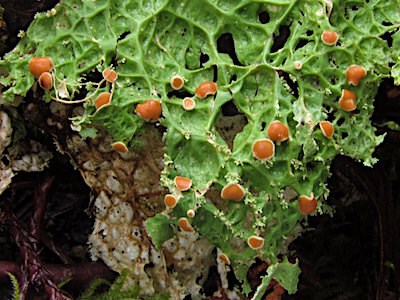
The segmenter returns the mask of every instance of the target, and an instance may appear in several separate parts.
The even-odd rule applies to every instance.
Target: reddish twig
[[[55,254],[58,256],[61,261],[65,264],[72,264],[74,263],[72,259],[65,253],[63,249],[54,242],[48,235],[43,232],[42,232],[40,237],[40,241],[49,249]]]
[[[48,194],[54,180],[54,176],[50,178],[46,179],[44,183],[39,186],[35,191],[34,198],[34,203],[35,207],[34,212],[30,220],[29,231],[36,241],[40,241],[40,235],[41,227],[44,217],[47,205]]]
[[[60,282],[71,279],[68,283],[68,286],[76,290],[86,289],[95,278],[103,278],[107,280],[112,281],[116,278],[116,274],[109,269],[103,262],[90,262],[88,263],[66,264],[67,265],[49,264],[43,263],[43,267],[48,271],[48,275],[52,277],[53,282]],[[8,282],[9,280],[7,273],[11,273],[18,278],[24,277],[23,271],[20,267],[20,265],[15,262],[4,261],[0,261],[0,282]]]
[[[64,292],[60,290],[54,282],[51,275],[42,262],[39,256],[39,243],[41,228],[46,208],[48,193],[53,181],[53,177],[45,181],[35,192],[34,198],[35,208],[28,225],[28,230],[24,229],[15,215],[11,212],[6,211],[1,214],[0,222],[4,223],[9,225],[11,234],[16,244],[19,248],[23,261],[18,277],[20,284],[20,294],[22,299],[26,299],[28,295],[30,286],[38,287],[42,286],[46,291],[50,299],[71,299],[71,297]]]
[[[13,213],[7,213],[6,218],[7,223],[11,226],[11,233],[17,246],[19,247],[21,255],[23,259],[23,265],[19,268],[20,272],[17,277],[20,282],[20,293],[22,299],[26,299],[31,285],[35,287],[43,286],[51,299],[72,299],[68,295],[60,290],[56,285],[51,277],[49,272],[41,261],[37,249],[38,241],[28,232],[21,226]]]

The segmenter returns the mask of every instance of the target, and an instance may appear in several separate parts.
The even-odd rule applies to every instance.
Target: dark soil
[[[332,218],[328,215],[309,218],[310,229],[291,245],[293,256],[299,258],[302,271],[298,293],[293,296],[284,295],[284,299],[399,299],[400,293],[400,132],[378,127],[380,134],[387,133],[385,140],[377,149],[375,155],[381,160],[372,169],[345,157],[336,157],[331,168],[332,176],[329,181],[331,193],[328,201],[337,210]],[[33,128],[31,133],[51,147],[55,156],[49,168],[40,173],[21,173],[14,178],[11,186],[0,198],[0,273],[0,299],[9,299],[10,291],[9,279],[4,274],[4,270],[15,271],[23,282],[27,270],[21,267],[27,259],[44,267],[38,272],[45,274],[37,280],[51,285],[67,268],[76,278],[62,288],[74,298],[85,289],[92,278],[99,277],[111,279],[116,276],[100,263],[91,265],[87,252],[87,237],[91,230],[93,221],[86,212],[89,205],[90,191],[79,174],[71,165],[68,157],[58,154],[53,145],[53,140]],[[5,24],[0,29],[3,37],[6,37],[1,55],[12,49],[18,41],[17,35],[19,30],[27,28],[35,13],[54,7],[56,0],[35,1],[8,1],[0,0],[0,4],[5,8],[4,17]],[[394,86],[392,80],[385,80],[379,89],[373,121],[378,125],[388,121],[400,122],[400,88]],[[46,299],[47,289],[43,283],[38,290],[31,290],[28,295],[33,299]],[[36,252],[32,256],[30,247],[34,247]],[[37,215],[39,210],[43,215]]]

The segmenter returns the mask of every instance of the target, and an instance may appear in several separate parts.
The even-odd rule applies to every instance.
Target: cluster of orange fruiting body
[[[112,84],[111,92],[103,92],[99,94],[95,101],[95,106],[97,110],[98,110],[103,107],[111,104],[112,97],[114,90],[114,85],[116,81],[118,78],[118,74],[115,70],[108,68],[102,71],[103,80],[100,82],[106,81]]]
[[[257,236],[250,236],[247,240],[248,245],[254,250],[256,250],[261,249],[264,245],[264,238]]]
[[[337,33],[331,30],[324,30],[322,34],[321,35],[321,39],[324,44],[331,46],[336,44],[339,38],[339,37]]]
[[[155,122],[160,118],[162,110],[160,101],[152,99],[150,100],[146,100],[145,102],[138,104],[135,110],[136,114],[140,116],[142,119],[148,122]]]
[[[321,121],[319,124],[321,130],[324,136],[329,139],[330,138],[333,136],[334,132],[334,128],[333,124],[329,121]]]
[[[195,92],[195,96],[200,99],[203,99],[211,95],[215,95],[217,91],[217,83],[209,81],[205,81],[205,82],[200,83]]]
[[[300,195],[298,198],[298,203],[300,212],[306,215],[310,214],[316,210],[317,206],[317,199],[315,198],[313,193],[312,192],[310,196],[304,195]]]
[[[187,218],[183,217],[178,220],[178,225],[181,229],[183,231],[188,232],[192,232],[196,231],[194,229]]]
[[[362,66],[356,65],[352,65],[347,68],[345,75],[348,82],[350,84],[354,86],[358,86],[361,80],[365,77],[367,73],[364,67]],[[356,95],[354,92],[347,89],[343,89],[341,98],[339,100],[339,106],[345,111],[349,111],[347,112],[354,111],[356,108]]]
[[[279,120],[275,120],[269,124],[267,130],[267,134],[268,138],[263,138],[255,140],[252,145],[252,151],[253,157],[259,160],[268,160],[274,157],[275,153],[275,142],[279,144],[289,139],[289,128]]]
[[[176,206],[178,202],[175,196],[171,194],[166,194],[164,197],[164,203],[166,207],[171,209],[175,207]]]
[[[360,82],[367,74],[366,70],[363,66],[352,64],[354,65],[349,66],[345,72],[346,79],[348,83],[354,86],[358,86]],[[339,105],[341,109],[348,112],[356,110],[356,95],[354,92],[347,89],[343,89],[342,94],[339,100]],[[321,39],[323,43],[330,46],[336,44],[340,36],[335,32],[331,30],[324,30],[321,35]]]
[[[171,87],[175,90],[179,90],[183,87],[185,82],[183,77],[179,75],[175,75],[171,78],[170,83]]]
[[[48,57],[32,57],[29,61],[28,66],[30,73],[36,77],[41,88],[46,91],[50,90],[53,86],[53,78],[51,72],[53,71],[54,67],[53,61]]]
[[[243,187],[240,184],[236,183],[230,183],[223,188],[221,192],[221,198],[225,200],[229,200],[238,201],[242,200],[245,196],[245,191]]]

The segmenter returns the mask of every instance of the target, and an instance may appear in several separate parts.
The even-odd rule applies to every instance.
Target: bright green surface
[[[318,212],[329,210],[324,201],[328,193],[326,186],[331,160],[338,154],[347,155],[369,166],[376,162],[371,153],[384,137],[376,135],[369,119],[373,111],[373,100],[381,79],[392,76],[399,83],[400,8],[397,0],[333,1],[333,11],[329,18],[325,1],[308,0],[276,1],[225,0],[179,1],[156,0],[78,1],[69,0],[56,7],[56,15],[39,14],[17,47],[1,63],[11,74],[2,80],[9,88],[5,95],[10,102],[15,94],[25,95],[34,83],[34,78],[27,71],[27,63],[32,56],[50,56],[55,64],[58,83],[65,79],[72,101],[96,89],[87,78],[91,71],[99,72],[113,64],[119,75],[111,105],[94,114],[93,98],[85,103],[86,114],[73,122],[82,125],[82,136],[96,136],[96,125],[104,128],[117,140],[133,144],[135,132],[144,124],[133,112],[137,104],[148,99],[161,99],[163,111],[161,123],[165,127],[166,157],[162,183],[172,191],[175,175],[190,177],[193,181],[193,188],[185,193],[174,210],[149,221],[150,234],[158,247],[171,233],[156,233],[169,223],[174,224],[190,209],[197,209],[192,224],[198,232],[228,254],[238,278],[243,281],[244,291],[249,292],[245,274],[257,255],[275,264],[283,242],[304,217],[298,211],[296,198],[283,201],[283,190],[290,188],[300,194],[314,193],[319,199]],[[266,137],[266,128],[272,120],[280,120],[290,127],[290,139],[276,146],[276,157],[266,163],[255,160],[250,152],[254,139]],[[187,79],[183,90],[192,95],[200,82],[217,80],[218,88],[217,96],[198,101],[194,111],[184,111],[179,98],[168,95],[172,90],[169,84],[170,78],[177,73]],[[220,117],[222,105],[232,100],[249,122],[235,138],[232,150],[215,129],[215,120]],[[194,192],[210,186],[218,190],[231,181],[239,181],[246,188],[246,199],[238,203],[225,203],[219,208]],[[229,55],[217,52],[217,39],[224,33],[232,33],[239,65],[234,65]],[[349,86],[343,73],[352,63],[364,66],[368,73],[358,87]],[[343,87],[357,93],[357,111],[353,113],[342,111],[337,104]],[[335,30],[340,36],[337,46],[326,46],[319,37],[325,29]],[[335,135],[329,140],[322,135],[317,123],[328,118],[335,124]],[[296,282],[298,272],[294,271],[273,276],[292,293],[296,290],[286,282]],[[247,246],[246,239],[255,234],[265,237],[265,245],[258,253]],[[273,44],[283,25],[290,31],[289,37],[279,50]],[[266,11],[270,19],[263,25],[257,16]],[[380,37],[391,33],[393,47]],[[200,67],[201,54],[208,54],[209,60]],[[295,69],[294,61],[300,61],[303,66],[300,70]],[[287,73],[286,80],[280,75]]]

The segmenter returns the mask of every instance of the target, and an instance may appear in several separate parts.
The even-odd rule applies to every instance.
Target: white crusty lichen
[[[11,143],[11,139],[13,130],[11,125],[11,121],[7,113],[0,111],[0,156],[3,156],[3,153],[7,146]],[[11,183],[14,173],[11,167],[7,165],[0,161],[0,195],[4,192]]]
[[[42,144],[34,140],[29,140],[26,142],[17,143],[9,149],[11,161],[11,166],[13,171],[36,172],[43,171],[49,164],[50,160],[53,156],[51,152]]]
[[[3,153],[5,149],[11,142],[13,129],[11,124],[11,120],[7,113],[3,111],[0,111],[0,155],[3,154]]]
[[[160,185],[160,176],[163,166],[163,152],[162,133],[154,125],[149,125],[143,134],[137,136],[141,146],[135,147],[125,154],[121,155],[111,147],[112,141],[108,135],[102,133],[94,139],[84,140],[80,136],[75,135],[68,138],[64,151],[70,155],[86,182],[92,189],[96,196],[93,201],[94,225],[93,231],[89,238],[90,252],[92,260],[102,259],[111,269],[120,273],[124,270],[128,270],[127,286],[139,286],[141,295],[153,295],[160,291],[167,292],[174,299],[182,299],[188,295],[195,299],[200,299],[202,285],[207,278],[211,266],[216,266],[216,261],[214,256],[215,246],[196,233],[186,233],[174,228],[175,236],[164,242],[160,249],[156,248],[149,237],[145,227],[146,218],[153,216],[164,209],[163,199],[165,192]]]
[[[12,117],[10,117],[8,113],[1,109],[0,114],[0,159],[3,159],[0,163],[0,195],[9,187],[15,174],[20,171],[29,172],[43,171],[45,167],[47,167],[49,162],[52,157],[52,153],[42,144],[37,141],[30,139],[13,141],[13,134],[20,135],[22,134],[19,132],[15,133],[13,127]],[[17,114],[11,109],[11,116]]]
[[[11,183],[14,176],[15,175],[11,167],[8,166],[1,162],[0,163],[0,195],[6,190]]]

